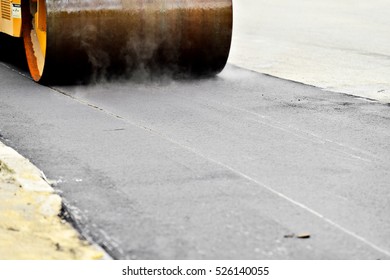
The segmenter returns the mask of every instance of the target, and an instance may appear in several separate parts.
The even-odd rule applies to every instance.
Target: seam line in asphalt
[[[269,186],[232,167],[212,158],[209,157],[199,152],[188,146],[184,145],[179,142],[152,129],[145,126],[139,125],[130,120],[127,119],[107,110],[95,105],[91,104],[85,100],[79,99],[61,90],[54,87],[48,87],[58,93],[66,96],[82,104],[86,105],[107,115],[115,118],[140,129],[148,131],[150,133],[176,145],[196,155],[222,167],[263,188],[296,206],[308,212],[344,233],[356,239],[377,251],[389,257],[390,257],[390,252],[380,247],[372,242],[352,231],[342,226],[300,202],[293,199]]]
[[[285,132],[303,140],[308,141],[314,144],[327,144],[333,145],[341,149],[345,149],[347,151],[339,150],[339,152],[348,156],[352,158],[360,160],[368,163],[372,163],[372,160],[355,154],[352,152],[363,154],[368,157],[375,159],[376,162],[380,159],[378,157],[372,154],[367,151],[363,150],[328,139],[314,133],[277,121],[270,117],[245,109],[235,106],[202,98],[199,99],[205,101],[208,103],[212,102],[216,105],[232,109],[239,112],[245,113],[251,115],[255,117],[254,119],[248,117],[248,119],[266,126]]]

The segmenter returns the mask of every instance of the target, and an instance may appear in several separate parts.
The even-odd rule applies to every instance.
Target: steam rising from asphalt
[[[97,27],[91,24],[84,27],[79,31],[74,34],[80,41],[80,48],[84,51],[87,56],[91,69],[89,78],[89,82],[93,83],[111,80],[125,79],[129,79],[142,81],[160,77],[172,77],[173,73],[178,71],[174,64],[160,64],[161,58],[158,58],[158,53],[164,42],[161,40],[151,39],[150,37],[140,38],[128,37],[121,47],[116,47],[115,53],[99,45],[99,31]],[[177,50],[171,47],[168,51],[170,54],[170,61],[176,61],[179,59]]]

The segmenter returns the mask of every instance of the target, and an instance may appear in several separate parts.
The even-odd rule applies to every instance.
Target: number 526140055
[[[220,275],[224,276],[235,275],[261,275],[265,276],[269,275],[269,267],[216,267],[216,276]]]

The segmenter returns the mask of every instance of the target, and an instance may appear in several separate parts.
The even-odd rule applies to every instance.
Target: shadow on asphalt
[[[13,69],[20,70],[23,72],[28,72],[27,63],[24,50],[23,41],[21,38],[15,38],[5,34],[0,33],[0,63],[9,64]]]

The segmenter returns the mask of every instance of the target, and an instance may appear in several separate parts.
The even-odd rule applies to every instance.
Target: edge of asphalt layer
[[[56,237],[52,238],[57,238],[58,229],[63,230],[67,246],[72,247],[69,251],[73,253],[69,259],[100,259],[107,260],[112,259],[106,251],[99,245],[95,243],[89,238],[75,228],[72,220],[72,216],[68,214],[68,210],[63,200],[55,191],[51,186],[44,173],[16,151],[0,141],[0,173],[6,173],[9,177],[8,181],[24,192],[37,204],[35,210],[31,208],[22,208],[16,204],[17,212],[29,212],[34,211],[39,212],[28,216],[33,218],[27,222],[38,223],[47,219],[50,224],[56,223]],[[15,255],[11,254],[9,258],[5,252],[5,259],[50,259],[50,256],[41,253],[52,249],[43,250],[40,248],[36,255],[30,251],[29,254]],[[55,259],[66,259],[69,257],[63,254],[52,257]],[[24,203],[23,198],[17,197],[17,204]],[[80,252],[75,254],[73,248],[80,248]],[[4,252],[2,256],[0,249],[0,259],[4,259]],[[7,252],[7,244],[2,248]],[[14,248],[12,243],[8,246]],[[31,231],[26,233],[31,236]],[[6,192],[1,188],[0,192]],[[12,227],[12,231],[19,231],[14,229]],[[43,246],[47,246],[46,242]],[[19,222],[24,224],[24,221]],[[16,238],[13,242],[18,240]],[[57,249],[58,252],[58,247],[56,242]]]
[[[229,64],[234,67],[262,75],[280,80],[282,80],[287,81],[292,83],[309,87],[321,90],[321,91],[333,93],[337,94],[351,97],[363,100],[365,100],[368,102],[372,102],[376,103],[390,107],[390,102],[384,101],[363,95],[349,93],[331,89],[327,88],[320,87],[316,85],[305,83],[301,81],[294,80],[278,76],[271,74],[265,73],[255,70],[246,67],[236,63],[228,61],[228,65]]]

